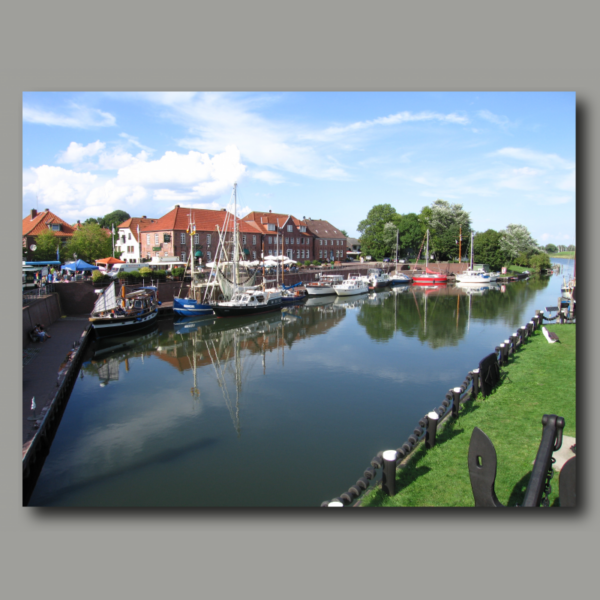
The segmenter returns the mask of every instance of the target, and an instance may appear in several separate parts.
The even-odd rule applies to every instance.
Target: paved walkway
[[[42,343],[33,343],[29,342],[23,350],[23,444],[31,440],[36,431],[33,427],[34,422],[27,419],[34,414],[31,409],[32,399],[35,396],[36,410],[38,416],[42,408],[51,401],[57,390],[56,384],[61,364],[65,361],[69,351],[73,348],[73,343],[78,340],[89,323],[87,315],[78,317],[63,317],[45,329],[52,337]]]

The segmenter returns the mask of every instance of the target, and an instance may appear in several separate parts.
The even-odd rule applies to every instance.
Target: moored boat
[[[447,284],[447,275],[442,273],[433,271],[428,268],[429,252],[429,230],[427,230],[426,260],[425,271],[424,273],[420,272],[412,274],[413,283],[422,285],[441,284]]]
[[[116,290],[116,282],[112,282],[109,286],[102,291],[97,299],[89,319],[97,338],[135,332],[156,323],[158,312],[157,288],[152,286],[143,287],[128,293],[123,285],[119,296]]]
[[[389,275],[390,286],[394,286],[411,283],[414,279],[402,273],[396,272]]]
[[[218,303],[212,306],[215,314],[220,317],[243,316],[259,314],[281,310],[283,303],[280,290],[272,289],[270,290],[246,290],[235,293],[231,300]]]
[[[369,288],[365,279],[359,275],[355,274],[350,274],[348,279],[339,284],[332,286],[338,296],[347,296],[367,293]]]
[[[370,268],[367,272],[366,279],[369,290],[373,290],[389,286],[390,284],[390,279],[388,274],[381,269],[377,268]]]
[[[335,295],[334,285],[338,285],[344,281],[343,275],[335,274],[337,275],[320,274],[318,281],[305,284],[306,293],[310,296]]]

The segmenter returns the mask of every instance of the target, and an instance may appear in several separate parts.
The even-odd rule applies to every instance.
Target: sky
[[[269,210],[302,218],[323,219],[354,237],[359,237],[358,226],[375,204],[391,204],[400,214],[417,213],[440,198],[469,212],[474,231],[501,230],[511,223],[525,225],[539,244],[575,244],[575,92],[31,92],[23,92],[23,218],[33,209],[49,209],[69,223],[103,216],[119,208],[134,217],[160,218],[175,206],[218,209],[229,205],[233,183],[237,182],[238,215]]]

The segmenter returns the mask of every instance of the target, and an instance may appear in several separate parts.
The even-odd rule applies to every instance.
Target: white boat
[[[348,279],[337,285],[334,285],[333,288],[338,296],[347,296],[368,293],[368,285],[363,277],[357,274],[354,275],[350,274]]]
[[[396,271],[389,276],[390,285],[393,286],[412,283],[413,279],[412,278],[402,273]]]
[[[332,286],[340,284],[344,281],[343,275],[334,275],[320,274],[318,281],[305,284],[305,288],[308,296],[335,295],[335,291]]]
[[[473,241],[474,233],[471,231],[471,252],[469,268],[464,272],[456,275],[455,280],[460,283],[473,284],[479,284],[479,285],[488,283],[492,280],[490,274],[480,269],[476,270],[474,269],[473,260]],[[495,281],[494,277],[493,281]]]
[[[212,306],[215,314],[220,317],[243,316],[268,313],[266,312],[280,311],[283,305],[282,296],[280,291],[274,288],[266,290],[246,290],[235,292],[231,300],[218,303]]]
[[[389,286],[390,282],[389,274],[378,268],[370,268],[367,272],[366,279],[368,287],[371,290]]]

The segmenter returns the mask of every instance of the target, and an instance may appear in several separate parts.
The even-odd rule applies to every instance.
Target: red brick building
[[[195,252],[202,252],[200,257],[203,263],[209,262],[215,259],[219,240],[219,231],[223,234],[225,221],[227,214],[225,209],[215,210],[183,208],[176,204],[174,209],[162,217],[144,225],[144,229],[140,224],[140,236],[141,256],[142,260],[149,260],[153,258],[176,258],[184,263],[188,260],[191,249],[190,238],[188,231],[190,221],[195,224],[196,233],[194,239]],[[260,257],[260,249],[262,242],[261,234],[259,230],[250,224],[238,219],[238,227],[240,242],[245,253],[251,260],[255,255]],[[230,239],[233,232],[233,215],[228,224],[226,239]]]

